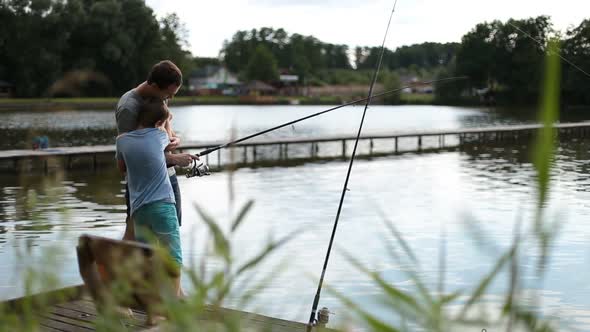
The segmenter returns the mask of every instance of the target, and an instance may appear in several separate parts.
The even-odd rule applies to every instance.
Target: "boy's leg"
[[[174,204],[170,203],[158,203],[149,204],[140,208],[133,216],[134,223],[136,227],[136,240],[142,242],[148,242],[150,236],[144,233],[147,231],[152,232],[158,242],[167,249],[178,269],[178,276],[173,278],[174,286],[177,295],[183,295],[180,285],[180,269],[182,265],[182,255],[178,222]]]

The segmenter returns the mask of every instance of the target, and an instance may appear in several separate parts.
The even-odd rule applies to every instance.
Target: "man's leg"
[[[173,190],[175,198],[176,203],[175,205],[178,222],[178,225],[181,226],[182,213],[181,206],[181,197],[180,190],[178,182],[177,177],[176,175],[172,175],[171,177],[170,175],[170,180]]]
[[[126,203],[126,208],[127,206],[126,212],[127,216],[126,217],[126,225],[125,232],[123,238],[123,240],[134,241],[135,239],[134,225],[131,218],[130,213],[130,199],[128,186],[126,185],[125,197]]]

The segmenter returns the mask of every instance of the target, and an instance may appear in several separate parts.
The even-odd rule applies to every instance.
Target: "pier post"
[[[221,149],[220,149],[216,152],[218,152],[217,155],[217,159],[218,167],[220,170],[221,166]]]
[[[373,139],[370,139],[370,148],[369,155],[372,155],[373,153],[374,144]]]
[[[247,163],[247,146],[244,146],[243,158],[243,162],[246,163]]]
[[[395,153],[398,153],[398,137],[395,137]]]
[[[255,164],[256,160],[256,156],[257,158],[256,153],[256,146],[253,146],[253,161]]]
[[[420,135],[418,135],[418,150],[421,151],[422,149],[422,136]]]
[[[342,140],[342,158],[345,158],[346,156],[346,140]]]

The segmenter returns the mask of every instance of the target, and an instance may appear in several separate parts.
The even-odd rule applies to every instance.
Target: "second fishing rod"
[[[216,151],[234,146],[240,143],[268,133],[297,123],[349,106],[358,104],[369,101],[368,100],[385,96],[400,92],[407,89],[426,84],[446,83],[455,81],[469,79],[465,76],[457,76],[421,82],[415,82],[402,87],[381,92],[368,97],[351,101],[337,106],[290,121],[259,132],[254,133],[238,139],[230,141],[230,142],[206,149],[198,153],[197,156],[204,156]],[[198,177],[209,174],[209,170],[206,164],[193,163],[187,174],[187,177]]]

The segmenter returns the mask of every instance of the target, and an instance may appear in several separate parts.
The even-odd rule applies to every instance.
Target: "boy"
[[[170,142],[164,127],[169,119],[170,114],[164,102],[159,100],[142,103],[138,117],[138,124],[137,129],[118,136],[116,142],[116,150],[119,169],[127,174],[127,184],[129,189],[130,203],[130,214],[135,230],[135,239],[140,242],[147,243],[149,238],[153,237],[169,251],[171,257],[178,264],[179,270],[182,263],[182,256],[180,242],[179,228],[175,204],[175,197],[166,166],[166,160],[164,151]],[[178,296],[182,295],[180,284],[180,272],[174,280],[175,290]]]

